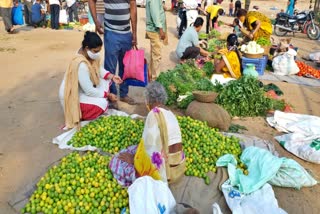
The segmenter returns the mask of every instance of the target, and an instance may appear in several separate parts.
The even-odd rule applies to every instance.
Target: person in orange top
[[[2,16],[6,31],[11,34],[16,32],[12,24],[12,15],[13,1],[11,0],[1,0],[0,3],[0,13]]]

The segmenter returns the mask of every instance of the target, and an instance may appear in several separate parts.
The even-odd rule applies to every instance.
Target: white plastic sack
[[[276,110],[273,117],[268,117],[267,120],[270,126],[275,127],[279,131],[289,133],[279,136],[274,137],[285,149],[304,160],[315,163],[320,164],[320,147],[312,146],[316,141],[320,139],[320,117],[309,115],[298,114],[292,113],[287,113]]]
[[[222,74],[213,74],[211,78],[211,82],[212,82],[214,86],[216,83],[217,82],[221,84],[224,84],[230,82],[228,81],[237,80],[234,78],[228,78],[230,77],[225,78]]]
[[[312,61],[320,61],[320,51],[318,52],[311,53],[310,52],[309,57]]]
[[[261,188],[254,192],[249,194],[242,194],[236,189],[230,185],[230,180],[227,180],[222,186],[222,191],[227,203],[233,214],[284,214],[286,213],[283,209],[279,208],[277,201],[275,197],[274,192],[270,184],[266,184]]]
[[[64,24],[68,24],[68,17],[67,13],[65,9],[61,9],[63,10],[60,10],[59,17],[59,23]]]
[[[219,204],[215,203],[212,205],[213,213],[214,214],[223,214],[220,208]]]
[[[144,176],[135,180],[133,184],[128,188],[129,198],[129,202],[130,214],[159,214],[157,213],[163,214],[167,214],[174,213],[174,209],[176,205],[176,202],[167,184],[159,180],[155,180],[148,176]]]
[[[297,74],[299,71],[299,69],[296,63],[295,62],[294,58],[297,54],[297,52],[293,49],[289,49],[287,52],[282,55],[277,56],[273,59],[272,64],[273,69],[275,74],[280,75],[290,75]]]

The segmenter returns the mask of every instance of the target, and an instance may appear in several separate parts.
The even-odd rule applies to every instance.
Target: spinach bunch
[[[222,106],[226,110],[233,116],[244,116],[242,117],[251,116],[261,116],[265,115],[267,111],[273,108],[273,104],[271,99],[265,96],[264,90],[260,87],[259,82],[256,78],[249,76],[245,76],[237,80],[229,82],[222,90],[219,94],[216,100],[216,103]]]

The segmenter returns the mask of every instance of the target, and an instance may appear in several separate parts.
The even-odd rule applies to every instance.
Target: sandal
[[[126,96],[121,98],[120,97],[120,101],[127,103],[130,105],[135,105],[136,103],[134,99],[128,96]]]

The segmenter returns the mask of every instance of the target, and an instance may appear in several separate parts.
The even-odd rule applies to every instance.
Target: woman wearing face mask
[[[112,74],[101,67],[99,58],[102,45],[102,40],[96,33],[87,31],[84,36],[81,47],[71,61],[61,84],[59,92],[59,97],[64,110],[65,124],[67,128],[72,128],[78,126],[81,120],[91,120],[96,118],[105,112],[108,107],[108,99],[112,102],[118,101],[115,94],[109,93],[109,87],[113,81],[118,84],[122,83],[121,78]]]

